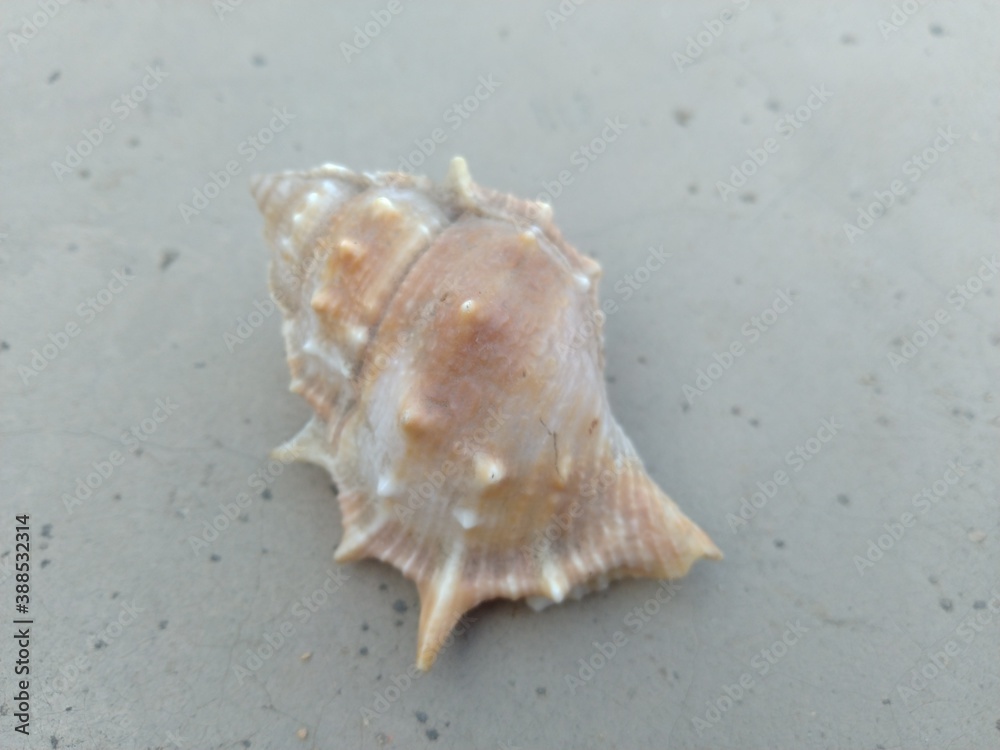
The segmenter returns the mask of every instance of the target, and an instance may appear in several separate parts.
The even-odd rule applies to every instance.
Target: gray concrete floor
[[[979,748],[1000,746],[1000,556],[997,552],[1000,324],[997,314],[999,8],[990,2],[715,2],[622,4],[303,3],[4,2],[0,81],[4,135],[0,142],[0,477],[0,615],[14,619],[14,514],[31,513],[31,737],[16,734],[12,639],[0,646],[0,743],[3,748],[775,748]],[[700,563],[669,597],[654,581],[634,581],[536,615],[519,602],[484,605],[427,676],[411,677],[419,606],[414,586],[385,564],[332,564],[341,524],[328,477],[311,465],[268,472],[267,452],[303,424],[309,408],[289,392],[278,317],[254,314],[267,298],[265,246],[247,184],[250,173],[337,161],[359,169],[394,169],[404,160],[439,178],[452,154],[464,154],[480,183],[534,197],[547,189],[566,237],[604,264],[603,296],[619,303],[607,326],[608,383],[616,412],[656,479],[727,553],[723,563]],[[672,256],[653,274],[640,269],[658,247]],[[235,175],[205,187],[231,161]]]

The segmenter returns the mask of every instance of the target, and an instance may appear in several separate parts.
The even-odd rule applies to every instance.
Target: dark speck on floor
[[[7,350],[10,348],[8,343],[5,341],[0,341],[0,350]]]
[[[426,723],[428,719],[428,715],[422,711],[416,711],[415,714],[416,719],[421,723]]]
[[[165,248],[162,252],[159,267],[161,271],[166,270],[180,255],[179,251],[173,248]]]
[[[368,647],[364,646],[359,649],[359,654],[362,656],[367,656],[369,652],[369,651]]]
[[[50,75],[47,82],[51,84],[60,79],[61,73],[58,69],[52,73]]]
[[[266,58],[263,55],[257,54],[252,57],[252,62],[254,66],[261,67],[267,64]]]
[[[548,690],[544,687],[537,687],[536,690],[536,694],[540,696],[542,696],[546,695],[547,691]]]
[[[221,557],[217,554],[213,553],[210,557],[211,562],[217,562],[221,560]]]
[[[932,24],[929,26],[929,30],[932,35],[938,36],[942,36],[944,33],[943,27],[937,24]]]
[[[760,423],[758,419],[754,418],[753,418],[749,420],[748,419],[749,424],[753,427],[755,428],[759,427]]]
[[[392,605],[394,610],[398,613],[405,613],[408,609],[408,605],[401,599],[397,599]]]
[[[846,33],[841,36],[840,40],[842,44],[847,45],[851,45],[856,44],[856,39],[852,34]]]
[[[245,747],[248,748],[250,747],[252,743],[249,739],[244,739],[241,744]]]
[[[731,414],[735,416],[739,416],[741,413],[741,408],[738,406],[735,406],[731,407]]]
[[[167,628],[168,624],[168,620],[163,620],[159,621],[158,626],[160,630],[164,630]]]
[[[395,626],[400,627],[404,624],[404,621],[399,619],[398,618],[395,622]]]
[[[271,489],[266,489],[261,493],[261,497],[265,500],[271,500],[273,496],[270,490]]]
[[[947,598],[942,598],[940,601],[940,605],[943,610],[947,611],[951,611],[953,608],[953,603],[951,599]]]
[[[438,739],[439,735],[438,731],[434,728],[426,730],[426,735],[429,739],[433,741]]]
[[[51,748],[58,748],[59,742],[58,738],[54,735],[53,734],[50,738],[50,744]]]
[[[779,549],[781,549],[785,547],[785,543],[784,541],[779,539],[775,539],[774,542],[774,546]]]
[[[379,590],[381,591],[385,591],[388,589],[388,585],[385,583],[380,583],[379,586]]]
[[[745,203],[755,203],[757,199],[756,193],[751,192],[747,192],[740,195],[740,200]]]
[[[883,705],[891,705],[891,700],[887,698],[882,700]]]
[[[48,559],[43,559],[40,564],[40,567],[43,568],[47,566],[51,561]]]
[[[987,604],[984,600],[976,600],[973,604],[973,608],[977,610],[981,610],[986,608]]]
[[[103,648],[107,645],[104,641],[99,639],[94,644],[93,648],[96,650]]]
[[[364,631],[368,631],[369,629],[369,625],[367,622],[363,622],[361,626],[361,630]]]
[[[681,109],[677,109],[674,113],[675,120],[680,126],[685,127],[692,117],[692,113],[689,111]]]
[[[51,534],[52,524],[43,524],[41,532],[41,536],[45,538],[51,538]]]
[[[842,493],[837,495],[837,501],[842,505],[847,506],[850,501],[849,497],[845,494]]]

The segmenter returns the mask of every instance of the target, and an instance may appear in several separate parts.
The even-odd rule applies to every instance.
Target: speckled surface
[[[12,639],[0,646],[0,745],[4,748],[696,748],[975,748],[1000,746],[1000,554],[997,547],[1000,342],[997,199],[1000,11],[992,3],[839,3],[807,8],[779,2],[513,5],[472,9],[463,4],[69,3],[5,2],[0,70],[4,133],[0,152],[0,618],[14,619],[14,513],[31,513],[31,737],[16,734]],[[314,466],[268,467],[267,452],[302,425],[309,408],[289,392],[277,314],[269,314],[262,224],[246,188],[250,173],[339,161],[357,169],[394,169],[404,161],[439,178],[458,152],[481,183],[531,197],[547,191],[566,237],[605,266],[602,295],[618,304],[607,323],[608,384],[616,412],[654,477],[726,552],[723,563],[701,563],[675,588],[637,580],[539,614],[505,601],[481,607],[428,675],[413,677],[418,601],[413,585],[382,563],[332,564],[341,522],[328,477]],[[671,257],[650,273],[651,247]]]

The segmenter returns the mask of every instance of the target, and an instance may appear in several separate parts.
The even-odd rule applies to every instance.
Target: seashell
[[[473,184],[463,159],[455,158],[442,185],[405,173],[358,174],[336,165],[253,178],[252,192],[265,218],[265,236],[273,252],[270,276],[272,294],[282,310],[292,391],[306,398],[316,414],[296,437],[274,452],[277,459],[310,461],[326,468],[338,485],[344,532],[334,559],[347,562],[372,557],[393,565],[418,586],[421,604],[416,665],[427,670],[464,612],[493,598],[524,599],[537,606],[580,595],[622,577],[678,578],[700,557],[722,558],[718,548],[649,477],[630,442],[611,413],[603,375],[602,315],[598,302],[599,265],[563,240],[548,205],[519,199]]]

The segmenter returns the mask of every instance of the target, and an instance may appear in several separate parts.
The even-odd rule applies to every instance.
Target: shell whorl
[[[391,563],[417,584],[422,599],[417,665],[427,669],[464,611],[489,598],[564,600],[568,595],[626,576],[673,578],[684,575],[697,558],[722,556],[712,542],[653,482],[611,412],[603,377],[602,320],[598,304],[599,265],[569,246],[552,222],[551,207],[480,187],[471,180],[464,160],[456,158],[442,184],[402,173],[357,174],[335,165],[256,178],[251,189],[265,217],[265,236],[272,249],[271,289],[282,311],[293,390],[307,398],[317,415],[278,455],[314,462],[327,468],[339,485],[345,533],[335,556],[340,562],[372,557]]]

